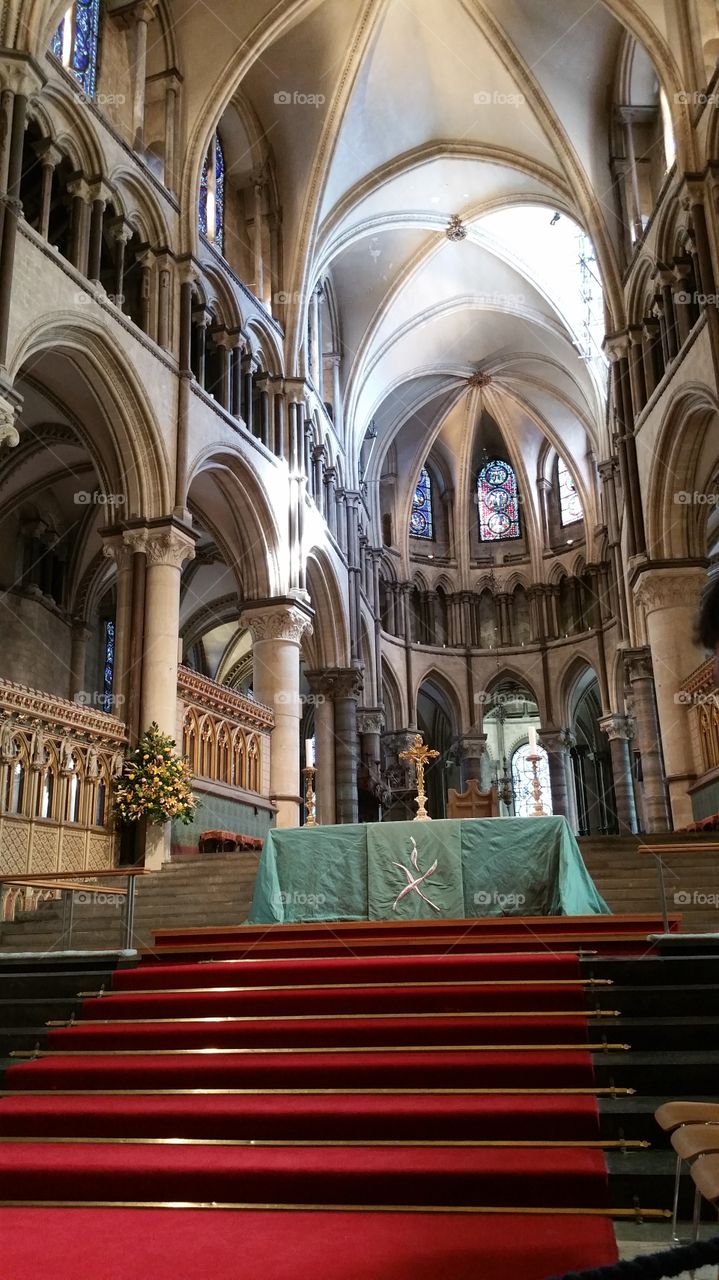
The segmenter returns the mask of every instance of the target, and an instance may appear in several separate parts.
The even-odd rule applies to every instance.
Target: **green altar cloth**
[[[446,820],[271,830],[266,838],[260,861],[248,924],[405,919],[431,919],[500,916],[609,914],[609,909],[592,882],[571,829],[563,817]]]

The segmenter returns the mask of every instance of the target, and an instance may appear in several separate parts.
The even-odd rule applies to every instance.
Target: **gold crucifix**
[[[415,801],[418,811],[413,821],[427,821],[431,820],[426,808],[425,769],[428,762],[440,755],[439,751],[427,748],[423,742],[422,735],[418,733],[414,738],[412,746],[407,750],[399,753],[399,760],[409,760],[414,763],[416,771],[417,796]]]

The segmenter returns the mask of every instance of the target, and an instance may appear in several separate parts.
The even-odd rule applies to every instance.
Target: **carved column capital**
[[[359,734],[381,734],[385,726],[384,712],[379,708],[364,708],[358,709],[357,718],[357,726]]]
[[[288,599],[268,600],[247,605],[241,613],[240,622],[250,630],[254,642],[277,640],[284,640],[299,644],[305,634],[312,635],[312,622],[310,612],[295,601]]]
[[[15,422],[18,406],[0,395],[0,450],[4,446],[12,449],[18,445],[20,438]]]
[[[598,722],[600,728],[607,736],[610,741],[619,740],[628,740],[632,738],[634,730],[633,722],[628,716],[618,713],[614,713],[607,716],[600,718]]]
[[[141,551],[146,554],[149,568],[156,565],[166,565],[181,569],[185,561],[193,559],[195,555],[195,538],[189,533],[173,525],[164,525],[157,527],[149,527],[125,530],[122,535],[123,542],[134,552]]]
[[[634,595],[636,603],[642,607],[647,615],[657,610],[665,609],[697,606],[706,581],[706,568],[695,564],[673,568],[651,569],[641,573],[634,585]]]

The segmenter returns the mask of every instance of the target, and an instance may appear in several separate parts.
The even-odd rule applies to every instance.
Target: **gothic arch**
[[[86,423],[84,440],[110,493],[124,495],[123,517],[161,517],[173,508],[174,482],[167,453],[148,397],[131,363],[92,321],[78,319],[77,314],[59,312],[50,319],[31,322],[20,336],[7,363],[12,382],[21,377],[26,366],[32,364],[33,378],[51,369],[57,382],[59,365],[62,385],[79,388],[94,406],[105,429],[104,434],[94,425],[91,433]]]
[[[314,612],[313,631],[317,646],[316,666],[345,667],[349,664],[349,635],[345,607],[340,587],[333,567],[327,553],[314,546],[307,555],[307,584]]]
[[[654,464],[650,473],[646,507],[647,541],[651,557],[658,559],[696,558],[706,556],[706,529],[710,506],[694,499],[695,494],[705,496],[709,485],[714,481],[719,465],[719,449],[717,430],[719,422],[719,402],[711,390],[700,383],[682,387],[667,407],[654,448]]]

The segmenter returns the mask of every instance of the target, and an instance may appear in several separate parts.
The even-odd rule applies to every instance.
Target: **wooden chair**
[[[704,1151],[708,1149],[719,1150],[719,1104],[696,1102],[677,1101],[663,1104],[655,1113],[655,1119],[662,1129],[669,1135],[677,1157],[673,1205],[672,1228],[672,1239],[677,1240],[677,1224],[679,1195],[683,1163],[695,1158],[695,1146],[698,1140],[707,1142]]]
[[[499,815],[499,805],[497,789],[494,785],[486,793],[480,790],[479,783],[476,779],[470,778],[467,783],[467,788],[463,793],[453,789],[448,789],[447,818],[480,818],[495,817]]]

